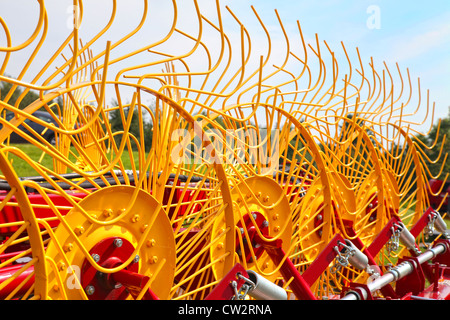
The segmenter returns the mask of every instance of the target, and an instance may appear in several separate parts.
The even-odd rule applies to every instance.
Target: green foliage
[[[442,167],[443,167],[442,173],[440,178],[443,179],[447,173],[450,174],[450,160],[447,160],[445,156],[446,153],[450,153],[450,112],[447,118],[441,119],[439,123],[434,124],[427,136],[423,136],[417,135],[416,138],[424,143],[425,145],[434,148],[423,148],[426,155],[429,159],[437,162],[433,163],[429,163],[428,167],[430,171],[433,176],[437,176],[440,172]],[[439,154],[442,149],[442,155]]]
[[[20,97],[20,101],[18,107],[21,109],[23,109],[30,104],[39,98],[39,95],[35,92],[30,90],[22,97],[24,90],[20,87],[13,88],[13,84],[8,82],[0,82],[0,98],[3,102],[8,95],[11,91],[12,93],[7,102],[11,105],[15,105]]]
[[[145,146],[145,150],[147,153],[150,149],[152,144],[153,130],[153,126],[151,122],[145,120],[143,116],[138,114],[138,107],[134,108],[129,129],[129,133],[134,136],[139,143],[143,142],[142,141],[141,136],[141,127],[144,136]],[[109,113],[109,119],[112,132],[119,132],[124,131],[124,125],[128,118],[130,108],[122,108],[124,109],[117,108]],[[115,137],[115,141],[117,145],[120,145],[123,135],[118,133]],[[132,148],[135,152],[138,147],[134,139],[130,139]],[[112,101],[112,105],[118,106],[117,101]],[[122,116],[121,111],[123,114]]]
[[[32,90],[29,90],[24,93],[26,89],[19,86],[15,86],[9,82],[0,82],[0,100],[7,102],[9,105],[16,106],[17,102],[19,109],[23,109],[38,99],[39,99],[39,94]],[[62,106],[62,99],[60,96],[57,100],[60,107]],[[50,105],[54,102],[52,101],[47,104]],[[9,97],[6,101],[6,99],[9,95]],[[53,107],[56,108],[56,106]]]

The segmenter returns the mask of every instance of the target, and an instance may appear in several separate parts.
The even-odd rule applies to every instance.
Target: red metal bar
[[[333,238],[312,263],[302,274],[303,279],[304,279],[310,288],[315,282],[323,273],[330,264],[335,258],[336,254],[333,248],[337,246],[339,242],[344,243],[346,242],[340,234],[336,234]]]
[[[24,282],[28,276],[34,272],[34,268],[30,267],[19,275],[17,278],[12,281],[1,290],[0,291],[0,299],[5,300],[11,293],[11,292],[19,286],[22,285],[22,286],[18,291],[13,298],[17,298],[24,294],[34,283],[34,275],[30,277],[30,278],[25,284]],[[20,270],[24,265],[17,264],[0,269],[0,285],[6,281]]]
[[[135,298],[139,297],[138,296],[144,288],[147,283],[150,279],[149,277],[144,275],[123,269],[115,273],[111,274],[112,281],[120,283],[123,286],[127,288],[128,292]],[[143,300],[159,300],[158,296],[149,288],[148,288],[143,296]]]
[[[383,274],[377,263],[374,258],[389,240],[391,238],[392,234],[391,228],[393,227],[394,223],[402,221],[398,217],[394,216],[387,224],[369,247],[366,247],[359,237],[356,237],[356,233],[353,228],[353,222],[348,220],[344,220],[344,224],[346,231],[349,236],[355,238],[351,242],[368,257],[368,264],[371,266],[377,266],[379,274],[381,275]],[[397,297],[395,292],[391,285],[389,284],[380,289],[384,296]]]
[[[395,223],[400,223],[401,219],[396,216],[395,216],[390,219],[386,225],[376,237],[372,243],[368,246],[367,251],[372,257],[377,255],[390,239],[392,235],[392,231],[391,229]]]
[[[280,272],[285,280],[288,281],[293,278],[289,286],[297,298],[303,300],[316,300],[316,298],[312,292],[309,285],[298,271],[295,266],[290,259],[286,258],[286,254],[282,248],[282,240],[278,239],[274,241],[266,241],[258,236],[255,236],[255,241],[256,241],[265,248],[266,251],[269,255],[273,262],[277,265],[281,264]]]
[[[236,283],[236,289],[239,291],[245,282],[246,281],[238,276],[239,274],[248,279],[250,277],[241,264],[236,264],[223,278],[220,282],[208,295],[204,300],[229,300],[236,294],[232,286],[232,282],[235,281]]]
[[[410,232],[416,239],[423,230],[428,223],[430,218],[429,219],[430,215],[434,212],[434,209],[431,207],[429,207],[421,217],[411,229]]]

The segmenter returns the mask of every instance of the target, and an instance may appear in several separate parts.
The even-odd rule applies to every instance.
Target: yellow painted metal
[[[359,65],[354,66],[344,45],[340,53],[318,38],[306,43],[299,21],[295,46],[276,10],[275,15],[285,46],[274,46],[270,28],[264,24],[255,7],[250,7],[268,44],[256,43],[241,14],[215,0],[215,10],[203,10],[197,1],[187,3],[171,0],[166,34],[146,42],[151,16],[151,4],[145,0],[129,21],[137,23],[122,34],[115,31],[121,14],[121,2],[112,0],[103,12],[104,26],[98,18],[93,21],[98,28],[79,28],[87,23],[92,2],[73,0],[73,24],[58,28],[66,37],[59,43],[48,41],[51,10],[40,0],[36,7],[36,22],[28,38],[16,45],[16,36],[0,16],[7,43],[1,45],[0,81],[9,86],[0,102],[1,177],[12,187],[2,204],[2,208],[20,208],[24,218],[0,227],[19,226],[21,231],[28,230],[31,246],[27,252],[32,258],[36,283],[25,296],[46,299],[58,280],[47,278],[58,268],[56,260],[63,240],[69,237],[61,226],[54,232],[53,222],[65,223],[63,212],[84,212],[67,216],[70,224],[85,223],[102,224],[85,213],[99,208],[88,199],[106,200],[106,193],[122,195],[133,190],[133,195],[144,194],[142,202],[132,203],[127,209],[148,205],[167,214],[175,244],[174,272],[156,289],[169,299],[203,299],[235,262],[243,262],[236,251],[250,234],[239,237],[235,227],[253,210],[267,217],[273,239],[282,239],[286,255],[303,271],[337,232],[351,239],[343,227],[343,220],[351,220],[358,235],[367,245],[391,216],[397,213],[409,228],[429,204],[426,193],[426,184],[431,175],[427,168],[428,159],[423,151],[429,147],[415,137],[434,113],[427,94],[425,116],[416,120],[423,110],[420,84],[413,90],[408,70],[406,86],[398,64],[397,69],[401,87],[394,90],[394,74],[385,64],[379,69],[372,58],[367,69],[356,49]],[[72,255],[77,262],[101,238],[120,231],[114,226],[109,232],[98,226],[92,237],[85,237]],[[32,159],[15,146],[8,147],[12,133],[18,134],[42,153],[39,159]],[[267,265],[266,256],[247,266],[275,280],[279,266]],[[33,122],[55,132],[56,144],[52,144],[30,127]],[[29,177],[19,181],[13,169],[17,164],[25,164],[38,179]],[[13,77],[7,74],[10,61],[20,54],[24,65]],[[319,296],[327,295],[323,287],[332,287],[326,273],[315,285],[314,292]],[[30,203],[24,188],[36,190],[44,203]],[[128,231],[124,236],[137,246],[139,241],[132,227],[119,219]],[[35,115],[38,110],[46,110],[58,125],[47,123]],[[29,92],[37,92],[38,99],[19,108]],[[23,242],[27,239],[15,231],[15,240],[1,246],[4,252],[13,241]],[[195,21],[196,31],[183,25],[184,20]],[[45,61],[38,55],[44,48],[50,52]],[[54,205],[54,195],[64,200],[64,205]],[[49,216],[42,218],[36,214],[45,208]],[[418,106],[412,106],[414,92],[418,94]],[[19,128],[21,124],[32,133],[26,136]],[[271,143],[269,137],[277,137],[278,144]],[[279,211],[276,221],[270,210]],[[5,113],[15,113],[8,121]],[[50,246],[46,253],[42,245]]]
[[[22,279],[11,292],[7,292],[6,299],[12,299],[16,298],[16,292],[20,290],[25,290],[20,296],[24,299],[47,299],[47,280],[41,275],[45,275],[47,271],[47,266],[45,262],[44,241],[42,235],[39,231],[39,222],[34,215],[32,207],[25,191],[25,184],[20,181],[4,153],[7,148],[0,149],[0,169],[2,173],[2,179],[8,182],[10,189],[5,199],[0,206],[2,211],[10,207],[20,203],[20,215],[15,221],[2,223],[2,228],[11,228],[16,230],[11,233],[6,241],[2,241],[0,245],[0,255],[9,251],[14,252],[15,245],[25,244],[29,243],[29,247],[27,250],[20,252],[0,263],[1,268],[11,266],[18,259],[23,258],[28,260],[19,270],[11,272],[10,278],[0,285],[0,291],[4,292],[6,287],[13,281],[17,279]],[[28,288],[27,284],[34,275],[34,285]],[[28,274],[25,279],[21,278],[22,274]],[[14,197],[16,201],[10,201]]]
[[[279,184],[270,178],[264,177],[253,176],[242,181],[235,186],[232,191],[232,196],[234,203],[233,207],[236,222],[240,222],[244,227],[243,218],[247,215],[252,219],[252,223],[261,237],[270,241],[281,239],[284,251],[289,251],[292,234],[292,218],[288,200]],[[275,272],[279,266],[274,264],[267,252],[257,258],[252,245],[249,250],[252,258],[248,263],[245,258],[239,255],[237,262],[242,264],[247,270],[256,270],[264,272],[268,279],[275,280],[279,275]],[[243,244],[253,242],[249,236],[249,231],[247,227],[240,228],[236,225],[235,230],[238,245],[237,250],[244,252]],[[262,234],[252,214],[254,211],[262,215],[267,223],[268,232],[267,236]],[[215,260],[224,254],[223,241],[213,245],[211,249],[211,260]],[[225,218],[221,215],[214,224],[213,236],[222,233],[226,226],[225,222]],[[220,279],[227,273],[223,263],[218,263],[214,267],[216,278]]]
[[[123,269],[134,262],[135,256],[139,257],[139,267],[137,273],[145,275],[149,275],[153,292],[162,299],[168,299],[171,286],[167,284],[173,282],[175,267],[175,241],[173,231],[167,216],[160,203],[149,194],[141,189],[130,186],[111,186],[94,192],[83,199],[61,219],[61,223],[52,236],[46,251],[47,260],[52,259],[47,275],[49,291],[48,295],[49,299],[87,299],[85,289],[79,282],[83,276],[80,272],[80,268],[86,260],[100,272],[105,274],[114,273]],[[134,250],[123,264],[110,268],[99,265],[88,252],[96,245],[107,238],[119,238],[127,240],[133,245]]]

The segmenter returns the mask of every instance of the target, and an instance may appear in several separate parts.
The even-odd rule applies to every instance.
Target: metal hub
[[[114,279],[114,273],[104,273],[97,271],[97,269],[91,265],[89,261],[85,260],[81,269],[81,284],[90,300],[120,300],[125,299],[129,294],[125,287]],[[126,262],[135,249],[133,245],[126,239],[119,237],[111,237],[101,241],[91,249],[89,253],[100,266],[111,269],[119,266]],[[124,270],[138,272],[139,266],[137,258],[132,263],[125,267]]]
[[[55,267],[48,268],[47,276],[49,283],[48,294],[51,299],[65,298],[69,300],[122,298],[128,294],[125,290],[120,288],[118,277],[126,275],[140,281],[145,277],[151,281],[151,290],[162,299],[167,298],[173,282],[175,266],[175,242],[172,228],[165,212],[155,198],[146,192],[131,186],[112,186],[97,191],[87,196],[64,217],[64,221],[58,226],[45,254],[55,261]]]
[[[236,251],[240,257],[248,262],[253,262],[253,258],[250,249],[252,247],[256,259],[259,259],[264,252],[264,248],[260,245],[254,241],[256,234],[255,228],[258,228],[265,237],[269,236],[269,224],[265,217],[261,213],[253,211],[251,214],[252,218],[247,213],[243,218],[243,223],[240,220],[237,225],[237,226],[241,233],[242,241],[237,241]],[[249,237],[250,242],[248,242],[244,235],[245,233],[244,228],[247,230]]]

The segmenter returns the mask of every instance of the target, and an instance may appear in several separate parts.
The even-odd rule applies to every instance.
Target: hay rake
[[[196,0],[189,4],[171,1],[172,23],[161,38],[144,41],[140,37],[152,29],[151,5],[147,0],[136,13],[138,25],[124,35],[115,29],[120,17],[120,4],[113,0],[108,5],[112,13],[97,34],[83,33],[91,4],[73,0],[74,18],[67,31],[67,38],[53,49],[47,28],[52,10],[39,0],[38,22],[31,37],[18,46],[3,17],[1,21],[7,40],[0,48],[3,59],[0,78],[7,92],[2,92],[0,141],[1,199],[0,233],[0,296],[4,299],[285,299],[448,299],[449,235],[443,218],[431,208],[425,191],[430,175],[426,164],[437,159],[427,159],[424,149],[436,147],[419,143],[415,128],[424,124],[413,122],[421,103],[412,112],[406,111],[413,92],[408,72],[410,93],[405,102],[394,96],[393,78],[386,64],[380,77],[372,60],[367,73],[359,57],[359,69],[354,68],[343,45],[348,69],[340,82],[337,54],[325,43],[325,51],[317,42],[307,45],[298,22],[300,44],[293,47],[277,11],[276,17],[287,45],[283,61],[273,61],[271,36],[255,8],[251,8],[267,39],[267,53],[254,57],[251,34],[235,12],[216,1],[216,12],[209,17]],[[16,78],[8,76],[10,60],[20,53],[30,56]],[[41,154],[36,159],[11,141],[17,135]],[[55,50],[43,64],[35,55],[44,49]],[[37,91],[36,100],[23,107],[18,107],[28,94]],[[197,19],[197,31],[183,23],[185,16]],[[234,26],[238,45],[225,31],[225,26]],[[434,230],[440,234],[437,240],[421,245]],[[29,176],[17,176],[18,166],[28,168]],[[36,112],[44,110],[53,121],[43,121]],[[47,131],[55,132],[52,142],[42,138]],[[333,67],[327,73],[326,52]],[[434,113],[427,98],[426,113]],[[403,89],[403,78],[397,65]]]

